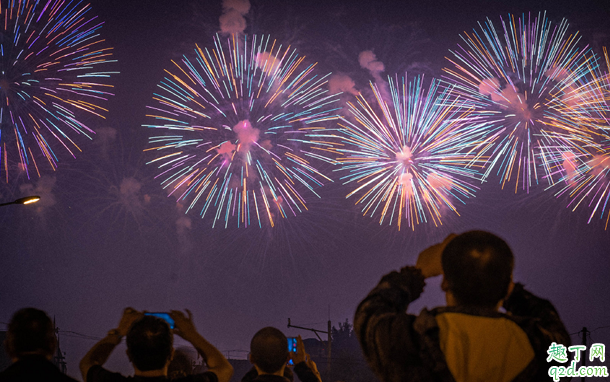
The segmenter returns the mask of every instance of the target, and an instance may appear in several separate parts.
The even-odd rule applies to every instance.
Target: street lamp
[[[38,202],[40,200],[40,196],[26,196],[28,197],[23,197],[15,200],[11,202],[4,203],[0,203],[0,207],[3,206],[14,204],[30,204]]]

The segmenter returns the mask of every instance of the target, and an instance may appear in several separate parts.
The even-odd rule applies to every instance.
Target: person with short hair
[[[553,305],[527,291],[521,283],[513,283],[514,256],[508,244],[497,236],[485,231],[469,231],[458,236],[450,235],[442,242],[429,247],[420,253],[415,266],[408,266],[385,275],[379,283],[359,305],[355,315],[354,328],[368,363],[382,381],[423,381],[456,382],[477,381],[498,382],[547,380],[550,364],[546,361],[548,348],[553,342],[570,346],[570,338]],[[419,298],[425,286],[425,278],[443,275],[441,287],[445,294],[447,305],[430,310],[424,308],[418,316],[405,313],[409,304]],[[506,313],[498,311],[502,306]]]
[[[24,308],[15,312],[8,326],[7,336],[5,340],[5,346],[7,353],[12,359],[13,363],[4,371],[0,373],[0,382],[10,382],[48,381],[55,382],[75,382],[75,380],[64,374],[51,362],[57,346],[57,340],[53,323],[44,311],[33,308]]]
[[[85,382],[117,382],[131,380],[142,382],[150,382],[168,379],[168,368],[174,354],[173,341],[173,334],[167,322],[159,317],[146,315],[131,308],[126,308],[117,329],[110,330],[107,336],[93,346],[80,362],[80,369]],[[187,310],[188,318],[181,311],[172,311],[168,314],[174,320],[175,328],[173,332],[192,344],[207,364],[209,370],[203,374],[190,375],[173,380],[183,382],[228,382],[233,374],[233,368],[221,352],[203,338],[195,329],[190,311]],[[106,370],[102,366],[107,360],[113,350],[120,341],[126,335],[127,355],[134,368],[134,377],[127,377]]]
[[[254,368],[242,378],[242,382],[292,382],[292,373],[287,366],[289,361],[292,360],[294,365],[294,372],[299,378],[300,382],[321,382],[320,376],[315,363],[306,352],[301,336],[297,337],[297,353],[289,353],[287,337],[278,329],[273,327],[265,327],[257,332],[251,340],[249,359]]]
[[[162,319],[152,316],[145,316],[133,323],[126,336],[127,354],[135,369],[144,372],[163,369],[166,365],[169,366],[168,360],[172,360],[174,351],[173,346],[173,337],[169,325]]]

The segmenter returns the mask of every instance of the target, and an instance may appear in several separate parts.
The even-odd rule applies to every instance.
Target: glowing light
[[[33,195],[35,196],[29,196],[20,198],[15,200],[11,202],[4,203],[0,203],[0,206],[5,206],[15,204],[30,204],[38,202],[40,200],[40,196]]]
[[[40,199],[40,197],[38,196],[31,196],[33,197],[24,198],[23,202],[19,203],[16,202],[16,204],[29,204],[35,203],[39,201]]]

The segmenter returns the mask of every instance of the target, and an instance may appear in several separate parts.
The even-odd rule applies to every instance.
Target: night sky
[[[446,213],[442,227],[422,223],[414,229],[379,226],[375,220],[361,215],[338,181],[322,190],[320,201],[311,200],[308,212],[280,221],[275,228],[214,228],[195,214],[184,216],[154,178],[154,169],[144,163],[152,158],[147,152],[146,105],[152,104],[152,94],[172,60],[192,51],[194,45],[211,46],[213,34],[219,31],[221,0],[91,0],[93,12],[106,22],[102,34],[115,49],[115,96],[110,100],[107,120],[97,123],[98,137],[83,146],[77,159],[64,158],[56,172],[46,172],[42,179],[1,186],[3,201],[35,192],[44,198],[34,206],[10,206],[0,209],[2,255],[0,259],[0,322],[7,323],[15,310],[30,305],[44,310],[57,320],[62,350],[66,352],[69,375],[79,379],[78,362],[95,341],[68,332],[100,337],[118,324],[123,307],[159,311],[190,308],[199,331],[221,350],[244,358],[252,335],[263,326],[277,326],[290,336],[311,334],[286,328],[288,317],[293,324],[325,329],[329,314],[333,324],[352,318],[356,307],[384,273],[415,262],[418,252],[451,233],[477,229],[489,230],[505,238],[516,255],[515,280],[555,304],[570,333],[610,325],[609,303],[610,233],[597,218],[587,225],[588,209],[567,210],[565,199],[557,199],[538,186],[528,194],[500,188],[499,180],[491,177],[472,200],[459,207],[459,215]],[[547,1],[540,0],[494,1],[316,1],[252,0],[245,32],[271,35],[318,64],[320,73],[343,72],[354,79],[357,88],[365,88],[372,77],[358,65],[358,53],[371,49],[385,65],[385,74],[423,74],[428,78],[441,76],[448,52],[460,41],[459,34],[473,29],[488,16],[494,23],[509,13],[545,12],[554,23],[567,17],[572,32],[581,31],[583,43],[598,53],[610,45],[610,4],[609,0]],[[423,297],[408,309],[413,313],[445,303],[437,280],[430,280]],[[109,369],[132,372],[120,346],[108,363]],[[591,332],[592,341],[610,344],[610,327]],[[121,193],[121,184],[133,191],[126,196]]]

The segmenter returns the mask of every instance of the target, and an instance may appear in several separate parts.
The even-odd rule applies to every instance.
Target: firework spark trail
[[[601,220],[606,216],[606,230],[610,219],[610,66],[610,60],[606,47],[604,53],[606,61],[606,69],[605,73],[600,70],[592,70],[593,78],[579,90],[579,96],[576,102],[563,102],[563,118],[557,121],[557,126],[567,131],[567,135],[572,143],[572,151],[556,152],[555,169],[555,175],[559,175],[559,181],[555,184],[561,188],[555,194],[558,198],[566,194],[571,199],[567,206],[574,211],[580,206],[587,206],[591,211],[588,224],[598,212]]]
[[[88,121],[90,116],[103,118],[106,111],[100,104],[108,99],[112,85],[102,83],[101,79],[107,78],[116,72],[106,71],[108,64],[116,61],[112,59],[112,50],[99,35],[103,23],[91,14],[91,7],[79,1],[66,2],[57,0],[40,1],[28,0],[0,0],[0,124],[0,171],[8,184],[10,172],[25,173],[29,180],[32,173],[40,176],[44,162],[48,162],[52,169],[56,170],[61,155],[55,152],[54,146],[62,147],[74,157],[76,151],[81,151],[76,142],[82,135],[90,140],[95,133]]]
[[[501,20],[501,27],[497,29],[489,19],[477,30],[461,37],[466,45],[453,52],[454,58],[448,58],[452,65],[444,70],[448,75],[446,79],[455,84],[460,93],[469,100],[477,110],[478,120],[487,124],[494,146],[484,178],[488,177],[495,167],[501,179],[502,187],[514,180],[516,193],[521,182],[521,189],[527,191],[543,177],[552,185],[553,147],[571,145],[553,130],[554,120],[562,112],[557,106],[558,100],[568,99],[589,80],[591,70],[596,68],[595,58],[588,47],[580,47],[578,34],[569,35],[567,20],[555,26],[543,14],[533,18],[529,15],[517,18],[513,15]]]
[[[403,218],[413,230],[416,224],[427,222],[430,218],[437,227],[441,223],[442,209],[447,208],[459,214],[454,202],[464,203],[464,199],[473,197],[477,187],[469,182],[480,179],[481,175],[478,171],[487,158],[483,156],[487,146],[484,127],[470,120],[471,109],[465,108],[459,97],[455,97],[450,87],[441,86],[439,81],[434,80],[427,91],[423,87],[423,78],[419,77],[409,83],[404,76],[400,81],[397,77],[388,81],[391,98],[390,103],[383,99],[384,92],[371,82],[377,103],[370,104],[361,94],[357,98],[357,103],[348,103],[348,117],[342,119],[336,136],[340,137],[333,149],[340,167],[337,171],[344,174],[341,179],[353,189],[347,196],[359,195],[356,204],[361,204],[363,215],[379,216],[379,223],[397,224],[400,230]]]
[[[340,108],[334,106],[339,97],[326,90],[329,75],[319,76],[315,71],[315,64],[308,64],[290,47],[284,48],[268,36],[232,36],[224,39],[216,35],[213,49],[196,47],[193,57],[184,56],[159,84],[160,91],[153,96],[158,105],[149,107],[154,122],[143,126],[155,129],[147,150],[155,152],[156,158],[150,161],[158,167],[158,177],[170,195],[174,194],[181,203],[187,201],[188,211],[196,209],[202,217],[212,215],[212,227],[222,220],[227,228],[230,219],[235,219],[238,227],[247,227],[257,221],[260,228],[265,220],[272,226],[278,215],[284,218],[307,209],[305,193],[318,196],[315,189],[332,180],[316,169],[314,161],[326,160],[324,154],[330,144],[323,142],[325,121],[336,119]]]

